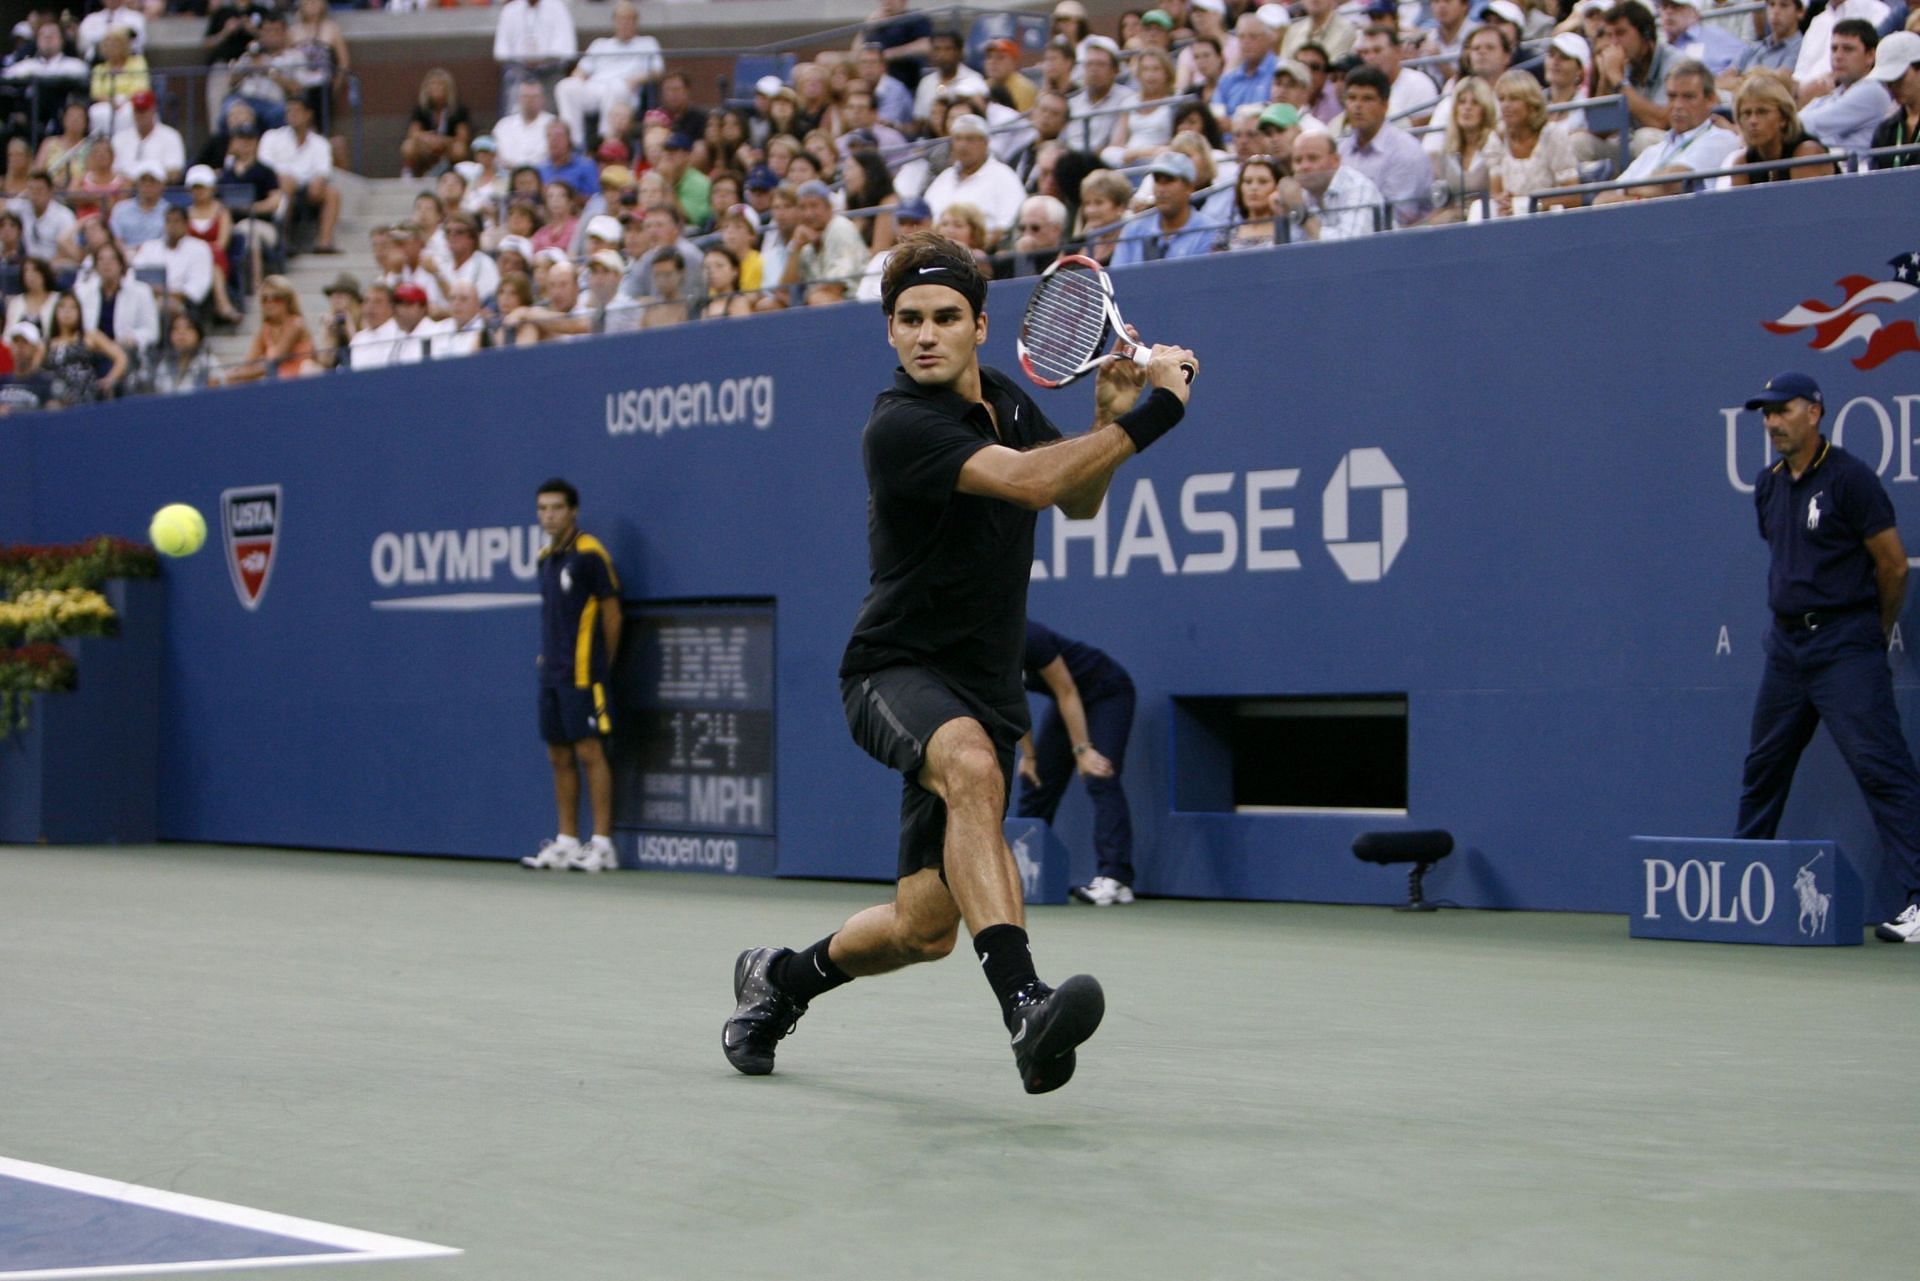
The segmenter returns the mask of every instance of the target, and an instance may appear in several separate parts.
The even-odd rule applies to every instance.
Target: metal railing
[[[1836,172],[1822,177],[1843,175],[1855,171],[1854,155],[1843,151],[1830,151],[1816,156],[1794,157],[1678,174],[1674,173],[1630,179],[1622,178],[1546,189],[1526,194],[1529,213],[1533,212],[1536,202],[1577,198],[1584,204],[1591,204],[1591,197],[1609,191],[1657,187],[1682,186],[1689,194],[1703,190],[1699,184],[1711,179],[1828,165],[1834,165]],[[1919,143],[1915,147],[1882,149],[1889,151],[1920,151]]]

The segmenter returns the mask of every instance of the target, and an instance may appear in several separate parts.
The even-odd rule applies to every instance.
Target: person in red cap
[[[1018,112],[1025,113],[1031,109],[1038,92],[1036,84],[1019,71],[1021,47],[1014,40],[1002,38],[990,41],[984,49],[984,70],[990,91],[999,91],[994,94],[996,100],[1003,95],[1008,105]]]
[[[130,126],[115,133],[112,140],[116,166],[129,177],[142,165],[153,164],[163,169],[167,185],[179,185],[184,175],[186,160],[183,138],[178,131],[160,121],[157,97],[151,89],[144,89],[131,97],[132,119]]]

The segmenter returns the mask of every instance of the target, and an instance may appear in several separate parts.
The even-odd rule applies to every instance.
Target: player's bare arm
[[[1115,469],[1138,451],[1134,439],[1117,420],[1098,427],[1084,435],[1026,451],[991,445],[973,455],[961,470],[957,487],[960,492],[996,498],[1033,511],[1056,505],[1070,518],[1085,519],[1097,514]],[[1197,358],[1188,349],[1156,344],[1143,381],[1174,396],[1184,407],[1190,390],[1184,366],[1197,367]],[[1103,385],[1110,375],[1102,370]],[[1110,368],[1124,362],[1108,362]]]

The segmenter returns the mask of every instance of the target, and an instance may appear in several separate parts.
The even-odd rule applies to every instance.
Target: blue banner
[[[1920,355],[1904,346],[1916,306],[1887,263],[1911,250],[1920,173],[1824,181],[1128,269],[1114,277],[1124,311],[1146,336],[1191,345],[1203,362],[1188,421],[1117,475],[1103,512],[1087,522],[1040,516],[1031,610],[1115,656],[1134,676],[1140,707],[1127,764],[1141,891],[1165,894],[1394,902],[1401,878],[1350,857],[1357,831],[1401,825],[1451,829],[1459,849],[1430,876],[1429,895],[1480,906],[1627,911],[1619,854],[1635,831],[1718,837],[1731,831],[1768,610],[1749,485],[1769,457],[1760,421],[1738,407],[1775,371],[1801,367],[1824,383],[1833,437],[1879,470],[1904,521],[1919,516]],[[552,829],[550,775],[535,727],[534,486],[558,473],[582,490],[581,525],[611,548],[629,601],[764,600],[778,613],[770,728],[779,773],[770,828],[781,875],[892,877],[898,784],[848,740],[834,671],[866,584],[866,505],[859,432],[894,363],[876,307],[841,306],[476,356],[453,362],[91,409],[9,424],[5,461],[30,474],[30,516],[5,531],[46,540],[141,530],[159,504],[184,500],[233,523],[196,558],[170,565],[161,823],[165,837],[512,857]],[[1178,812],[1172,801],[1175,698],[1404,697],[1408,795],[1405,814]],[[1872,909],[1896,894],[1856,788],[1823,734],[1804,762],[1781,835],[1836,840],[1860,856]],[[986,360],[1006,369],[1028,281],[994,286]],[[1079,880],[1091,874],[1090,809],[1075,787],[1057,819]],[[1039,400],[1069,432],[1090,422],[1092,390],[1085,383]],[[1903,716],[1915,724],[1905,632],[1892,656]]]

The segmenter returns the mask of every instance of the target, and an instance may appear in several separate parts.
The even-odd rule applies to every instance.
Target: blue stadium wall
[[[1747,489],[1766,448],[1758,417],[1735,408],[1774,371],[1798,366],[1823,380],[1839,439],[1881,469],[1912,544],[1920,542],[1920,353],[1868,370],[1761,327],[1805,299],[1837,300],[1842,277],[1889,277],[1888,259],[1915,248],[1920,173],[1808,183],[1633,208],[1135,269],[1117,277],[1126,310],[1147,333],[1189,342],[1206,365],[1187,424],[1121,474],[1096,521],[1040,517],[1032,613],[1115,654],[1134,674],[1141,697],[1128,773],[1145,891],[1176,895],[1387,902],[1402,880],[1348,854],[1356,830],[1403,825],[1451,828],[1461,850],[1429,880],[1430,893],[1477,906],[1623,911],[1631,897],[1629,834],[1726,835],[1733,824],[1751,695],[1761,666],[1766,562]],[[157,504],[182,499],[214,513],[225,489],[278,484],[283,500],[270,576],[256,608],[243,607],[222,547],[169,567],[161,827],[167,839],[510,857],[550,830],[552,795],[534,724],[535,612],[521,608],[444,612],[393,607],[421,595],[530,591],[524,554],[536,482],[557,472],[583,489],[583,525],[612,548],[629,598],[777,598],[778,868],[782,876],[891,877],[897,788],[846,736],[833,672],[866,579],[860,425],[892,366],[877,308],[846,306],[182,400],[153,400],[13,423],[0,430],[1,537],[49,540],[140,530]],[[1176,697],[1374,693],[1408,697],[1409,802],[1406,817],[1179,812],[1174,801]],[[1783,834],[1838,838],[1866,868],[1876,907],[1894,893],[1857,790],[1823,734],[1804,763]],[[988,361],[1008,366],[1025,284],[995,287]],[[1089,810],[1075,788],[1060,825],[1086,874]],[[1063,427],[1085,424],[1090,388],[1040,395]],[[1920,727],[1909,654],[1893,655],[1905,723]],[[445,550],[474,530],[484,555],[451,582]]]

